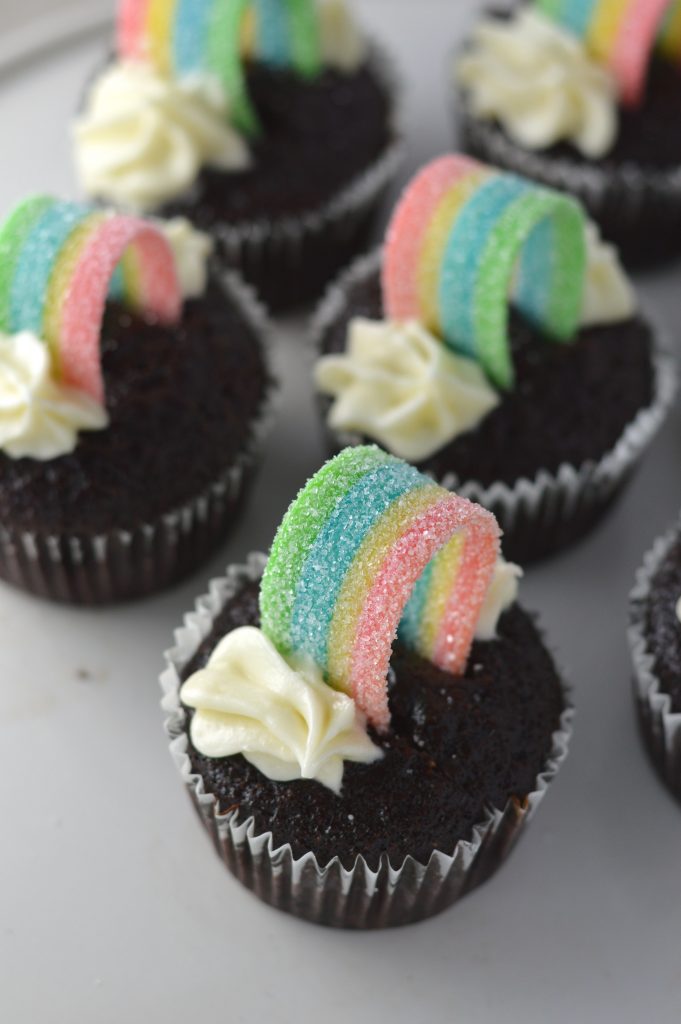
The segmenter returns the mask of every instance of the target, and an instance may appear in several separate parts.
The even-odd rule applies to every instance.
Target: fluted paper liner
[[[175,635],[176,646],[166,653],[167,667],[161,678],[162,706],[167,715],[165,726],[172,756],[200,818],[222,860],[239,881],[270,905],[320,925],[356,929],[382,928],[413,923],[439,913],[489,877],[507,857],[565,759],[572,730],[573,711],[566,698],[559,729],[554,733],[551,752],[532,792],[523,799],[510,799],[503,810],[489,809],[484,819],[473,829],[469,840],[458,842],[451,856],[435,850],[426,865],[408,856],[400,866],[392,866],[385,854],[374,871],[360,855],[351,869],[345,868],[338,857],[322,865],[311,851],[297,858],[288,844],[275,847],[271,831],[258,834],[253,817],[241,822],[236,811],[221,815],[216,798],[205,789],[202,777],[192,771],[187,749],[186,717],[179,698],[182,671],[210,631],[221,609],[246,581],[259,581],[266,561],[264,554],[250,554],[247,564],[229,567],[225,577],[214,580]]]
[[[634,694],[642,733],[653,762],[660,776],[677,798],[681,799],[681,713],[673,711],[671,698],[664,690],[655,670],[655,653],[649,649],[646,633],[646,618],[652,580],[679,536],[679,525],[658,539],[645,558],[642,566],[637,574],[635,586],[630,596],[630,624],[628,636],[631,649],[634,673]]]
[[[589,460],[578,466],[564,463],[555,471],[539,470],[533,479],[521,477],[512,484],[496,482],[486,486],[475,480],[461,481],[453,471],[435,480],[442,486],[484,506],[495,515],[504,533],[503,546],[506,557],[524,564],[546,557],[578,539],[598,521],[628,480],[665,419],[676,393],[677,379],[675,360],[662,342],[656,340],[654,354],[654,397],[650,405],[640,411],[623,432],[616,445],[597,461]],[[381,265],[382,253],[379,249],[354,262],[328,291],[315,316],[310,334],[310,342],[314,360],[319,357],[323,336],[346,308],[348,289],[376,274]],[[332,432],[325,426],[331,447],[337,449],[366,442],[358,434],[343,432]]]
[[[101,534],[52,534],[13,529],[0,523],[0,578],[30,592],[53,600],[90,605],[107,603],[143,596],[174,583],[197,567],[223,539],[237,512],[260,457],[263,442],[269,431],[274,413],[274,384],[271,384],[259,414],[253,421],[250,440],[234,462],[201,493],[183,506],[169,510],[157,519],[131,528],[117,528]],[[271,327],[266,313],[253,291],[235,272],[222,272],[218,278],[229,301],[236,306],[260,342],[269,376],[273,382],[270,349]]]

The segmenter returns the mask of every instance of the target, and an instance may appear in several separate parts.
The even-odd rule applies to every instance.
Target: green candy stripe
[[[479,265],[474,297],[474,325],[478,358],[493,381],[502,389],[511,388],[514,377],[508,342],[508,290],[518,256],[534,228],[546,218],[553,218],[556,234],[556,243],[551,250],[551,291],[540,327],[548,336],[561,341],[571,339],[577,330],[582,307],[586,262],[586,250],[583,214],[578,204],[566,197],[540,189],[533,189],[513,203],[502,215],[491,232]]]
[[[208,69],[222,81],[229,98],[231,113],[236,125],[248,136],[256,135],[260,129],[257,115],[249,97],[240,47],[241,30],[244,16],[251,6],[249,0],[232,0],[228,3],[215,3],[210,17],[206,42]]]
[[[0,331],[7,333],[12,332],[11,313],[11,300],[12,286],[18,261],[25,241],[41,217],[55,201],[48,196],[33,196],[20,203],[0,227]]]
[[[289,508],[275,537],[260,588],[260,608],[262,629],[283,654],[292,652],[291,623],[297,592],[297,586],[306,561],[316,539],[333,512],[338,502],[368,473],[376,470],[377,466],[400,461],[374,446],[347,449],[326,465],[306,484]]]
[[[322,68],[319,20],[319,14],[315,4],[309,0],[284,0],[287,10],[287,17],[290,25],[294,66],[301,76],[312,78],[319,74]]]

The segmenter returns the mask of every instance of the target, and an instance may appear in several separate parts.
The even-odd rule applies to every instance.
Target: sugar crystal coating
[[[638,106],[644,94],[647,72],[652,52],[659,40],[661,50],[677,62],[681,59],[681,6],[677,0],[535,0],[535,7],[582,39],[591,55],[609,68],[615,78],[622,102],[628,106]]]
[[[575,336],[582,307],[586,265],[585,218],[580,206],[571,199],[510,174],[501,174],[468,158],[454,155],[436,159],[414,178],[397,207],[387,234],[382,281],[385,307],[390,320],[418,320],[456,351],[479,361],[498,388],[510,388],[514,381],[508,334],[508,297],[515,280],[514,301],[523,314],[551,339],[567,342]]]
[[[276,536],[262,580],[260,598],[262,628],[283,654],[304,653],[316,660],[330,685],[349,693],[378,730],[389,725],[386,680],[392,644],[399,628],[403,641],[447,671],[463,672],[499,551],[499,529],[492,514],[442,488],[411,467],[373,446],[346,449],[310,480],[289,509]]]
[[[106,299],[111,290],[130,305],[165,322],[176,322],[181,312],[181,294],[172,251],[161,231],[149,222],[39,195],[25,200],[12,212],[0,228],[0,331],[13,335],[25,329],[42,338],[53,350],[55,365],[64,383],[86,392],[101,403],[104,395],[100,355],[100,334]]]

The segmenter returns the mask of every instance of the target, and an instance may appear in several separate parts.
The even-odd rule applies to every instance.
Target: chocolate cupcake
[[[662,422],[675,390],[674,364],[660,347],[656,330],[637,308],[634,293],[612,249],[604,245],[574,200],[481,165],[466,156],[437,159],[414,178],[395,212],[384,251],[358,261],[328,293],[312,329],[316,383],[330,451],[369,439],[417,465],[421,471],[494,512],[504,531],[504,553],[523,564],[560,550],[590,530],[618,494]]]
[[[447,491],[375,446],[345,450],[313,477],[289,509],[267,558],[255,555],[217,580],[178,633],[162,682],[172,754],[200,817],[227,867],[262,900],[307,920],[336,927],[375,928],[407,924],[437,914],[491,875],[507,856],[566,755],[572,717],[561,678],[534,619],[516,603],[518,568],[499,560],[499,530],[491,513]]]
[[[241,504],[269,417],[272,383],[264,346],[265,319],[252,293],[235,275],[220,273],[209,265],[210,241],[182,222],[150,222],[40,196],[22,202],[0,228],[0,391],[0,578],[52,600],[97,604],[142,596],[169,585],[197,567],[224,538]]]
[[[452,75],[460,143],[471,155],[577,196],[628,265],[643,267],[668,260],[681,254],[681,138],[677,129],[681,90],[681,18],[672,2],[614,4],[606,0],[537,0],[514,5],[510,13],[492,12],[482,18],[462,51],[454,59]]]
[[[120,0],[116,58],[93,80],[74,128],[76,162],[81,182],[88,195],[137,212],[184,217],[213,236],[225,261],[237,268],[273,310],[289,309],[315,299],[340,268],[367,246],[375,217],[400,161],[400,149],[395,122],[395,84],[385,56],[367,41],[340,0],[212,1],[208,5],[182,0],[162,25],[146,0]]]
[[[659,538],[644,560],[631,595],[629,637],[634,668],[634,691],[642,736],[657,772],[673,794],[681,800],[681,531],[678,525],[665,536]]]

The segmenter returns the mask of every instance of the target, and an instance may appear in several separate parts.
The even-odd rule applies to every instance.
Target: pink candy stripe
[[[384,307],[389,319],[403,320],[419,318],[418,271],[424,240],[435,210],[448,192],[457,182],[480,167],[479,163],[465,156],[449,155],[433,161],[416,176],[406,190],[395,211],[387,233],[382,276]]]
[[[163,322],[172,323],[179,319],[182,301],[172,250],[163,235],[147,222],[132,217],[112,216],[101,223],[88,240],[76,267],[62,305],[61,326],[58,344],[61,371],[65,383],[85,391],[99,401],[103,401],[104,393],[100,353],[100,332],[111,277],[125,250],[134,243],[138,251],[140,307]]]
[[[143,59],[146,54],[146,27],[150,0],[119,0],[117,20],[117,47],[119,56],[130,59]]]
[[[610,63],[611,69],[620,87],[620,93],[623,103],[628,106],[637,106],[642,100],[650,59],[660,28],[662,20],[670,4],[670,0],[628,0],[627,5]]]
[[[489,512],[450,493],[420,515],[396,541],[377,574],[359,619],[351,654],[350,673],[351,691],[358,706],[379,731],[387,730],[390,720],[386,682],[392,643],[404,610],[415,584],[432,558],[458,530],[465,529],[471,541],[465,545],[460,573],[464,583],[454,593],[460,600],[456,610],[456,628],[451,630],[446,646],[445,667],[451,672],[464,671],[482,605],[498,553],[499,531],[495,519]],[[452,624],[453,617],[450,613],[447,623]]]

